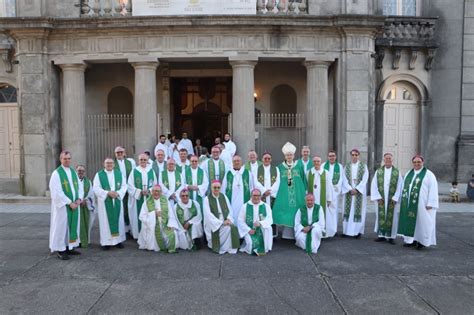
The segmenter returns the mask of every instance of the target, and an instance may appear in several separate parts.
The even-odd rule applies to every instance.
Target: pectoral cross
[[[314,184],[314,189],[317,189],[318,185],[316,184]]]
[[[65,179],[62,184],[63,184],[66,192],[68,192],[68,181]]]

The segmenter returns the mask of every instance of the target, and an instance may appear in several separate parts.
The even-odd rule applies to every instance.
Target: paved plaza
[[[366,233],[361,240],[339,237],[323,241],[318,255],[309,256],[295,247],[292,242],[281,240],[275,242],[273,251],[264,257],[254,257],[243,254],[218,256],[207,249],[169,254],[139,251],[135,242],[128,239],[124,249],[101,250],[98,244],[98,229],[96,224],[92,234],[93,244],[89,249],[81,249],[82,256],[74,256],[68,261],[61,261],[48,253],[48,242],[50,214],[46,213],[22,213],[12,210],[20,205],[0,206],[0,250],[0,314],[17,313],[52,314],[83,313],[199,313],[203,314],[252,313],[389,314],[472,314],[474,310],[474,212],[443,212],[438,214],[437,237],[439,246],[420,251],[402,247],[400,238],[395,246],[385,243],[375,243],[373,229],[375,214],[368,213]],[[472,204],[463,204],[464,209],[472,208]]]

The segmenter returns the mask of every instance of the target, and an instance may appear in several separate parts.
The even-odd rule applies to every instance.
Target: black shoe
[[[355,239],[360,239],[362,235],[360,232],[358,235],[354,236]]]
[[[110,249],[110,247],[108,246],[101,246],[102,250],[106,251]]]
[[[381,242],[385,241],[385,238],[381,237],[376,238],[374,241],[377,242]]]
[[[388,239],[388,243],[392,245],[395,245],[395,240],[393,239]]]
[[[418,243],[416,247],[417,250],[421,250],[426,247],[420,243]]]
[[[61,260],[68,260],[71,258],[67,255],[66,251],[61,251],[56,252],[57,257]]]
[[[124,248],[124,245],[121,243],[118,244],[114,246],[117,248],[122,249]]]
[[[413,247],[417,245],[414,243],[406,243],[402,245],[405,247]]]
[[[68,255],[80,255],[82,254],[78,251],[74,249],[71,250],[67,249],[66,252]]]

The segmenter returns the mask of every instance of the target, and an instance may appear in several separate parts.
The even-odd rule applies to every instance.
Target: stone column
[[[230,60],[233,71],[232,111],[232,137],[237,146],[237,153],[245,159],[246,156],[249,150],[255,149],[255,108],[253,92],[254,94],[254,68],[256,64],[256,60]]]
[[[157,104],[156,75],[156,70],[158,66],[158,61],[140,61],[136,62],[131,62],[135,70],[135,83],[134,106],[134,121],[135,143],[135,155],[146,150],[152,152],[157,142],[156,136]]]
[[[73,164],[86,164],[86,139],[85,116],[85,71],[86,67],[85,63],[81,62],[80,63],[60,64],[63,73],[62,78],[61,119],[61,134],[62,150],[67,150],[71,152]]]
[[[307,124],[306,141],[307,145],[309,145],[313,155],[320,155],[323,159],[327,156],[329,143],[329,116],[328,93],[328,68],[331,62],[325,61],[305,61],[305,65],[307,69],[307,105],[306,120]]]

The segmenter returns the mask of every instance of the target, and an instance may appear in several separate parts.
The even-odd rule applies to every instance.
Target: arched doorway
[[[4,83],[0,83],[0,178],[18,178],[20,173],[20,144],[18,111],[17,100],[17,89],[12,85]]]
[[[108,114],[133,114],[133,102],[134,102],[132,93],[130,92],[128,88],[121,86],[117,86],[112,89],[109,93],[107,99],[107,106]]]
[[[295,90],[290,86],[286,84],[282,84],[277,86],[272,90],[270,100],[270,105],[271,113],[275,113],[280,114],[284,113],[287,114],[296,114],[297,110],[297,96]]]
[[[399,81],[390,85],[385,91],[383,97],[384,101],[383,108],[383,153],[389,152],[393,154],[395,162],[402,174],[406,173],[411,167],[411,158],[420,151],[420,120],[421,122],[420,100],[421,96],[416,87],[408,82]]]

